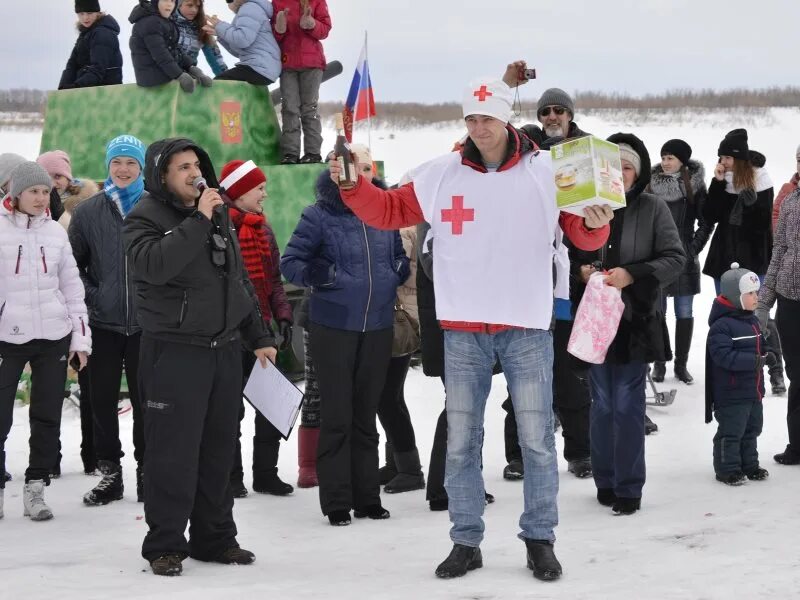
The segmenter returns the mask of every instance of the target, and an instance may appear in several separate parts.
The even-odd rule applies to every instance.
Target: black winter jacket
[[[137,83],[141,87],[151,87],[164,84],[176,79],[193,64],[192,60],[180,51],[178,27],[173,20],[162,18],[149,0],[140,0],[139,5],[134,8],[129,18],[133,26],[129,44]]]
[[[700,293],[700,264],[697,257],[705,246],[714,230],[714,226],[706,222],[703,213],[707,195],[705,180],[705,171],[700,161],[690,160],[677,175],[665,175],[660,164],[653,168],[648,191],[664,200],[669,208],[678,230],[687,259],[684,269],[676,280],[665,289],[667,296],[692,296]],[[692,192],[692,200],[688,198],[685,180],[687,176]]]
[[[193,149],[200,160],[202,173],[211,188],[218,186],[212,163],[206,152],[188,139],[178,138],[158,141],[150,145],[147,152],[145,170],[146,192],[124,221],[123,239],[136,288],[137,320],[145,335],[169,341],[215,348],[242,336],[250,348],[275,346],[274,337],[263,322],[255,292],[243,264],[236,233],[230,223],[227,211],[217,212],[211,222],[193,206],[188,208],[163,185],[162,178],[172,154]],[[220,235],[225,241],[224,266],[216,266],[212,261],[212,234]]]
[[[713,178],[708,189],[708,198],[704,210],[704,216],[709,225],[716,224],[716,231],[712,238],[704,267],[703,273],[718,280],[730,267],[731,263],[738,262],[740,266],[762,276],[766,274],[770,263],[773,242],[772,231],[772,212],[774,191],[771,180],[764,169],[756,168],[756,194],[747,191],[737,192],[725,180],[721,181]],[[741,214],[736,215],[737,207],[741,208]]]
[[[762,364],[760,358],[764,352],[764,343],[758,320],[753,312],[736,309],[725,298],[719,297],[713,303],[709,319],[709,330],[706,349],[705,423],[711,422],[714,407],[723,404],[730,404],[759,401],[763,399],[765,389]]]
[[[116,20],[110,15],[105,15],[88,28],[79,27],[80,32],[65,69],[62,74],[58,89],[65,89],[118,84],[122,84],[122,69],[123,61],[119,45],[119,38],[120,28]]]
[[[73,213],[69,228],[69,237],[73,252],[85,288],[90,327],[131,335],[140,332],[135,315],[135,287],[131,279],[122,239],[123,218],[113,202],[101,191],[77,206]]]
[[[675,280],[684,268],[685,256],[676,226],[664,201],[651,194],[643,192],[650,180],[651,170],[649,155],[643,143],[635,135],[618,133],[607,138],[615,144],[628,143],[641,157],[641,175],[626,194],[627,207],[616,210],[607,244],[596,252],[587,252],[572,247],[570,254],[572,272],[570,292],[574,307],[578,306],[586,287],[579,275],[580,266],[599,260],[605,269],[624,267],[635,281],[621,291],[625,307],[617,334],[605,360],[610,363],[649,362],[670,360],[671,354],[665,319],[661,307],[661,288]]]

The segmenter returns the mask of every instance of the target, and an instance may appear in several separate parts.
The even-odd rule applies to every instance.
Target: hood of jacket
[[[129,22],[133,24],[142,19],[151,16],[155,16],[161,18],[163,18],[158,11],[149,0],[139,0],[139,4],[134,7],[129,17]],[[177,9],[177,3],[173,11],[173,15]]]
[[[119,24],[113,16],[106,14],[94,23],[88,28],[84,28],[83,26],[79,26],[79,30],[81,33],[94,31],[101,28],[109,30],[118,36],[121,30]]]
[[[8,219],[16,226],[22,229],[26,229],[32,227],[38,227],[47,221],[52,220],[50,209],[48,207],[42,215],[33,217],[22,212],[16,211],[11,201],[10,195],[6,195],[0,203],[0,216]]]
[[[650,182],[652,174],[651,162],[649,154],[644,144],[638,137],[633,134],[627,133],[615,133],[607,138],[607,141],[617,144],[629,144],[639,156],[641,160],[641,167],[639,176],[630,190],[626,192],[626,201],[635,200],[645,189]]]
[[[652,168],[650,186],[650,191],[667,201],[672,201],[680,199],[684,197],[684,192],[679,182],[683,180],[680,172],[669,175],[664,173],[661,164],[657,164]],[[692,159],[684,165],[689,175],[691,187],[695,192],[703,188],[705,181],[705,170],[703,164],[699,161]]]
[[[259,7],[263,9],[269,19],[271,19],[273,15],[273,8],[272,3],[265,0],[245,0],[241,5],[251,4]]]
[[[199,159],[201,172],[209,187],[214,188],[219,187],[213,164],[207,152],[193,141],[187,138],[168,138],[154,142],[147,148],[144,173],[145,183],[145,190],[161,201],[168,203],[182,212],[193,212],[195,208],[188,208],[171,192],[167,189],[162,179],[172,156],[186,150],[194,150]]]
[[[339,188],[331,179],[329,169],[324,169],[317,178],[315,186],[315,200],[333,214],[352,214],[352,212],[344,203],[339,192]],[[388,189],[385,182],[379,179],[373,179],[371,183],[384,190]]]
[[[716,321],[723,317],[730,317],[742,320],[751,320],[753,316],[753,311],[747,311],[736,308],[730,301],[720,295],[714,299],[708,321],[709,327]]]

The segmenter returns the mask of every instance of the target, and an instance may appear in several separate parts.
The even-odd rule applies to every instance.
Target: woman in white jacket
[[[91,339],[84,297],[84,290],[66,233],[63,228],[50,218],[49,207],[51,179],[42,167],[32,162],[24,162],[12,172],[9,193],[0,204],[0,464],[5,467],[5,443],[12,424],[16,388],[25,365],[31,364],[30,439],[30,456],[23,493],[24,515],[34,520],[52,519],[53,513],[44,501],[44,487],[49,484],[50,470],[57,460],[64,387],[68,362],[75,356],[81,369],[85,366],[91,350]],[[3,513],[4,480],[0,479],[0,518]]]

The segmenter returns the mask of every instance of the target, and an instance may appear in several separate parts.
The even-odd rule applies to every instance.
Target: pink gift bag
[[[607,352],[616,335],[624,309],[624,303],[621,298],[621,290],[604,284],[605,274],[599,273],[593,273],[590,278],[582,299],[577,310],[572,332],[567,347],[568,352],[586,362],[594,364],[602,364],[605,360]]]

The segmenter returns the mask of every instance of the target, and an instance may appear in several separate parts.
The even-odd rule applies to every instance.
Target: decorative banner
[[[242,115],[241,103],[234,101],[225,101],[220,104],[221,130],[221,139],[223,144],[241,144],[243,140]]]

